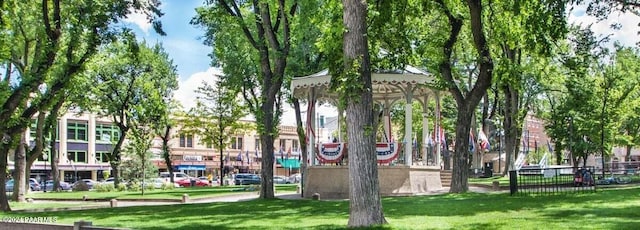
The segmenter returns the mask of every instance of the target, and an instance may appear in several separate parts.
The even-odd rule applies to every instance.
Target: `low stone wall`
[[[378,170],[380,186],[380,191],[382,196],[390,196],[413,195],[434,191],[442,189],[440,177],[440,171],[438,167],[420,166],[379,166]],[[336,199],[348,199],[349,193],[348,166],[311,166],[307,172],[307,182],[305,180],[304,197],[310,197],[315,193],[319,193],[321,198]]]

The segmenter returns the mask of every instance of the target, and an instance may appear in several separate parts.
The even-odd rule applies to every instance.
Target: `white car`
[[[150,179],[144,182],[143,185],[147,183],[152,184],[154,188],[158,189],[162,188],[163,184],[168,183],[170,183],[169,180],[164,179],[166,178],[152,178],[154,179]],[[178,183],[174,182],[174,187],[177,188],[181,186]]]
[[[299,173],[295,173],[297,174],[293,174],[288,178],[287,182],[292,184],[296,183],[300,183],[301,181],[301,174]]]
[[[276,184],[288,184],[291,182],[289,182],[287,177],[283,176],[274,176],[273,179],[273,183]]]

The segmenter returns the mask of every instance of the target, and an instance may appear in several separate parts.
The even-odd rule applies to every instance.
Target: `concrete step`
[[[443,187],[450,187],[452,178],[452,171],[448,170],[442,170],[440,171],[441,183]]]

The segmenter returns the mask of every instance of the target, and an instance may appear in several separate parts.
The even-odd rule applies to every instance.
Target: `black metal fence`
[[[511,195],[518,195],[541,194],[546,195],[581,192],[596,192],[595,168],[591,167],[560,167],[548,168],[524,167],[519,170],[514,170],[510,171],[510,191]]]

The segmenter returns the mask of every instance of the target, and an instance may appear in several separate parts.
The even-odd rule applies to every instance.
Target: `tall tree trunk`
[[[348,227],[365,227],[387,223],[383,212],[379,189],[377,158],[375,154],[375,135],[376,131],[374,127],[371,73],[370,72],[366,22],[367,12],[367,2],[360,0],[343,0],[343,22],[346,29],[343,35],[344,68],[346,73],[357,71],[360,74],[347,77],[357,77],[355,83],[361,85],[359,92],[350,92],[346,98],[347,129],[347,135],[350,143],[348,156],[349,164],[349,187],[350,209]]]
[[[220,185],[224,185],[224,178],[226,175],[224,172],[225,161],[224,160],[224,154],[223,149],[221,149],[219,150],[220,156]],[[223,146],[223,140],[219,140],[218,146]]]
[[[169,144],[170,138],[171,140],[170,132],[172,127],[170,125],[166,125],[164,132],[165,131],[161,137],[162,141],[163,156],[167,169],[169,173],[169,179],[172,184],[176,181],[174,181],[173,172],[173,166],[171,158],[171,152]]]
[[[629,145],[627,145],[626,148],[625,162],[629,162],[631,159],[630,160],[631,156],[631,151],[633,146]]]
[[[461,19],[455,18],[449,10],[445,10],[452,27],[452,31],[449,38],[445,43],[444,50],[445,58],[440,65],[440,69],[446,81],[450,83],[449,91],[452,93],[456,102],[458,113],[456,124],[456,143],[454,155],[454,164],[450,192],[455,193],[459,193],[468,191],[468,182],[469,166],[468,161],[469,139],[469,132],[471,125],[471,119],[475,109],[491,84],[493,68],[493,63],[488,45],[484,33],[482,15],[482,4],[481,0],[467,0],[470,15],[471,31],[473,35],[473,44],[478,54],[479,68],[478,78],[473,87],[470,91],[463,93],[457,86],[451,71],[451,52],[459,34],[462,23]]]
[[[469,151],[470,147],[469,138],[471,126],[471,119],[474,108],[468,108],[468,106],[463,104],[459,104],[458,109],[458,113],[456,121],[456,128],[455,151],[453,157],[453,163],[454,165],[452,175],[452,181],[450,189],[451,192],[466,192],[468,189],[469,165]],[[453,183],[453,181],[457,181],[457,183]]]
[[[10,143],[7,143],[11,141],[6,132],[2,138],[2,144],[0,144],[0,209],[5,212],[11,211],[8,201],[7,192],[5,184],[9,175],[7,174],[8,164],[8,155]]]
[[[12,196],[12,200],[18,202],[26,202],[25,198],[26,188],[28,188],[26,184],[25,174],[26,166],[26,154],[24,144],[25,146],[26,139],[24,133],[18,134],[20,138],[19,145],[15,148],[14,153],[14,170],[13,174],[14,184]]]
[[[308,147],[307,145],[305,132],[302,123],[300,104],[298,99],[292,96],[292,104],[293,102],[296,118],[296,122],[298,138],[300,145],[300,152],[302,161],[300,165],[300,169],[302,178],[300,185],[303,190],[307,179],[307,169],[308,167],[307,162],[308,158],[307,153]],[[302,191],[300,196],[304,196],[304,192]]]
[[[261,178],[262,180],[261,185],[260,198],[275,198],[274,189],[273,179],[274,171],[274,136],[269,134],[274,130],[273,112],[273,108],[274,104],[272,99],[272,103],[266,102],[262,105],[262,111],[264,111],[263,117],[262,121],[264,126],[264,129],[269,131],[261,133],[261,146],[263,146],[262,152],[261,171]]]
[[[59,149],[56,149],[56,139],[55,137],[56,129],[52,129],[51,131],[52,137],[49,143],[50,150],[51,156],[49,157],[51,168],[51,178],[53,181],[53,183],[52,187],[53,191],[59,191],[60,185],[60,177],[58,168],[59,164]],[[46,190],[46,181],[44,187]]]
[[[120,183],[119,167],[121,163],[121,149],[124,143],[129,127],[125,125],[124,124],[124,119],[121,119],[122,123],[118,124],[120,131],[120,136],[110,155],[109,156],[109,162],[112,169],[112,176],[114,179],[114,185],[117,189]],[[169,176],[173,177],[173,175]]]
[[[26,167],[25,178],[30,178],[30,170],[33,164],[43,153],[45,142],[44,133],[47,133],[48,129],[45,131],[46,119],[46,112],[40,111],[37,117],[36,123],[36,127],[34,139],[34,145],[33,149],[29,150],[28,148],[25,150],[27,154]]]
[[[507,174],[509,170],[514,170],[514,162],[517,157],[518,147],[517,149],[519,136],[517,120],[518,114],[518,93],[513,87],[509,85],[505,85],[503,89],[505,97],[504,115],[503,122],[505,134],[505,141],[504,145],[505,149],[506,160],[505,164],[506,168],[503,173],[503,176]]]

